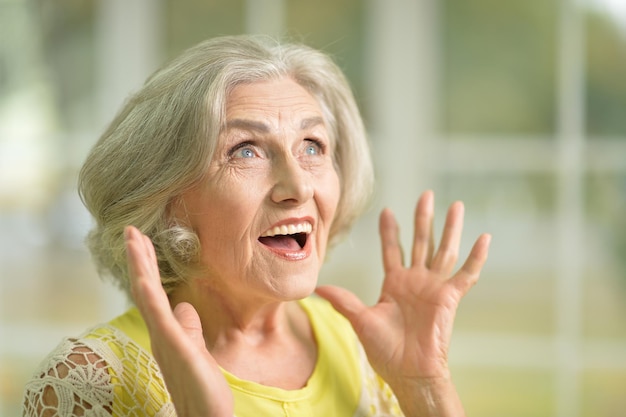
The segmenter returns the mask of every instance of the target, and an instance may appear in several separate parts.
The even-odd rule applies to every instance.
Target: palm
[[[365,349],[372,367],[387,381],[447,376],[447,355],[456,309],[461,298],[477,280],[486,256],[490,237],[485,235],[478,239],[464,265],[456,274],[452,275],[456,262],[462,227],[463,207],[461,203],[454,203],[449,210],[439,248],[435,253],[432,234],[433,202],[432,193],[428,192],[421,197],[416,210],[414,239],[410,266],[404,268],[396,223],[390,211],[386,210],[381,214],[380,227],[385,275],[382,291],[378,303],[370,307],[364,306],[351,292],[335,287],[322,287],[317,291],[328,300],[350,320]]]

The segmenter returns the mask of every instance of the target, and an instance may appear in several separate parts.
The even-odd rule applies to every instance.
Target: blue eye
[[[311,156],[318,155],[322,153],[322,145],[316,141],[311,140],[310,139],[305,147],[304,151],[306,155]]]
[[[248,148],[241,148],[238,153],[238,156],[242,158],[253,158],[255,155],[252,149]]]
[[[254,145],[247,142],[242,142],[244,143],[239,144],[232,148],[229,152],[229,157],[234,158],[243,158],[247,159],[256,157],[257,155],[255,151]]]

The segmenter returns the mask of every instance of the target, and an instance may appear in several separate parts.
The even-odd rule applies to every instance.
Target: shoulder
[[[95,416],[110,415],[112,410],[113,391],[108,369],[111,365],[107,359],[106,347],[95,340],[82,338],[66,338],[46,357],[25,387],[24,410],[24,416],[69,415],[80,415],[88,410]]]
[[[335,376],[334,379],[341,379],[347,376],[349,380],[344,383],[343,392],[345,392],[345,386],[350,386],[358,391],[358,405],[354,416],[403,416],[393,392],[386,383],[379,377],[369,363],[365,352],[348,320],[335,310],[329,302],[319,297],[310,297],[300,302],[310,317],[317,337],[322,343],[325,353],[321,354],[323,360],[326,355],[326,359],[334,370],[339,370],[339,376]]]
[[[144,334],[141,329],[142,321],[138,322],[132,310],[108,323],[93,327],[77,338],[66,338],[45,358],[25,387],[24,397],[24,416],[83,415],[89,409],[89,415],[98,416],[108,416],[114,413],[121,415],[134,408],[141,407],[145,410],[151,408],[155,411],[145,415],[152,415],[171,404],[157,364],[150,352],[145,346]]]
[[[300,300],[300,304],[309,316],[312,322],[319,321],[323,322],[328,325],[344,327],[346,326],[351,327],[347,319],[337,311],[334,308],[328,301],[320,297],[314,295],[304,299]]]
[[[358,343],[358,339],[352,328],[348,320],[333,308],[331,304],[326,300],[317,296],[311,296],[299,302],[308,317],[318,342],[322,342],[326,346],[331,346],[337,349],[356,353]]]

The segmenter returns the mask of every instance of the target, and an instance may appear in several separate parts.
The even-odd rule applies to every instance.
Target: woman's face
[[[278,80],[238,85],[226,99],[226,124],[220,134],[213,159],[208,167],[205,179],[196,187],[184,194],[177,205],[176,216],[194,229],[200,238],[202,262],[209,274],[200,281],[221,294],[234,296],[236,301],[252,297],[279,300],[291,300],[305,297],[313,291],[324,258],[329,232],[339,200],[340,183],[333,164],[331,143],[320,106],[306,90],[289,77]]]

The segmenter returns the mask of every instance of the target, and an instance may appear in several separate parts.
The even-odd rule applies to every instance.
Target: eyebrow
[[[233,119],[226,122],[225,130],[236,129],[248,130],[255,131],[262,133],[270,133],[270,127],[266,124],[262,122],[246,119]],[[303,119],[300,124],[300,129],[305,130],[309,129],[318,125],[324,125],[324,121],[322,117],[317,116]]]
[[[312,117],[304,119],[301,122],[301,130],[305,130],[314,127],[318,125],[325,125],[324,121],[322,117],[316,116],[318,117]]]

